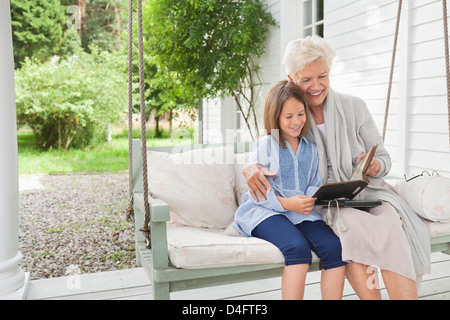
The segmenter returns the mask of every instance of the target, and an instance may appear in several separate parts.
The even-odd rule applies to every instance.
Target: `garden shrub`
[[[100,53],[93,47],[90,54],[80,51],[69,59],[59,61],[55,57],[51,62],[41,63],[26,59],[21,68],[16,71],[16,100],[17,116],[19,123],[28,125],[33,129],[38,148],[45,150],[52,148],[62,149],[66,150],[70,147],[82,148],[100,140],[105,137],[108,124],[115,124],[127,109],[127,92],[126,63],[120,55],[104,52]]]

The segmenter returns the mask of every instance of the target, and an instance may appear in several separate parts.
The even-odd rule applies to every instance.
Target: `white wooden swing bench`
[[[243,155],[252,149],[252,143],[238,143],[228,148],[214,146],[158,147],[147,148],[147,152],[141,153],[141,142],[133,139],[130,172],[132,184],[130,195],[132,201],[135,220],[135,235],[137,264],[143,267],[151,280],[154,299],[170,299],[170,292],[276,277],[281,275],[284,265],[282,253],[273,245],[260,239],[239,237],[230,225],[239,199],[245,191],[246,184],[241,173],[244,162]],[[138,22],[140,95],[141,105],[141,129],[144,145],[146,140],[145,105],[143,65],[142,0],[137,0]],[[450,254],[450,223],[427,222],[430,230],[431,252],[442,252]],[[177,153],[190,154],[195,163],[195,154],[204,154],[211,158],[222,155],[226,164],[218,170],[215,166],[206,164],[185,166]],[[383,141],[385,136],[399,24],[402,4],[402,0],[399,0],[399,5],[385,121],[383,132]],[[129,135],[130,145],[132,128],[131,115],[133,111],[132,99],[132,35],[129,39]],[[446,63],[448,86],[448,104],[450,120],[450,56],[446,40]],[[147,248],[146,240],[140,230],[145,223],[145,211],[150,232],[151,249]],[[133,24],[133,1],[129,0],[129,22],[131,36]],[[443,0],[444,10],[445,39],[448,40],[446,0]],[[319,263],[316,256],[309,270],[314,271],[319,270]],[[143,178],[145,172],[143,163],[147,163],[149,182],[145,184]],[[144,191],[148,188],[153,196],[144,197]],[[209,151],[210,147],[216,150],[213,156]],[[210,172],[209,176],[202,177],[203,172]],[[149,154],[150,161],[146,162]],[[237,161],[229,159],[241,159]]]
[[[283,257],[276,247],[269,243],[258,239],[239,236],[228,228],[210,228],[169,223],[171,219],[169,204],[160,199],[155,199],[149,196],[151,239],[151,249],[147,249],[145,240],[140,230],[144,221],[144,209],[141,146],[140,140],[133,140],[133,187],[136,240],[136,253],[138,265],[143,267],[151,280],[154,299],[170,299],[170,292],[276,277],[281,276],[284,266]],[[159,178],[168,173],[171,165],[175,171],[170,174],[176,176],[191,166],[205,166],[205,172],[214,170],[214,164],[180,164],[181,156],[177,158],[173,152],[187,152],[191,155],[204,153],[208,157],[217,152],[217,145],[203,145],[199,146],[171,147],[148,147],[149,187],[152,194],[152,186],[163,191],[165,186],[158,186],[157,182],[152,180],[151,175],[156,173]],[[236,174],[230,181],[229,197],[234,199],[243,193],[242,187],[245,182],[241,174],[243,162],[239,157],[252,149],[252,143],[237,143],[232,150],[238,160],[233,164],[226,164],[226,170],[231,170]],[[431,238],[431,251],[450,254],[450,222],[448,223],[429,223]],[[185,196],[192,197],[192,207],[197,208],[203,204],[197,202],[200,198],[186,189]],[[206,208],[210,213],[211,220],[217,220],[218,209],[214,207]],[[209,195],[214,194],[214,187],[221,188],[216,181],[210,181],[210,190],[204,190]],[[181,186],[173,185],[173,189],[190,188],[189,181],[185,181],[180,177]],[[309,270],[314,271],[319,270],[319,263],[316,256]],[[218,199],[205,199],[205,206],[210,206],[209,200],[215,201]],[[191,174],[195,175],[201,170],[197,167]],[[173,194],[173,197],[183,197],[183,194]],[[232,222],[232,214],[227,222],[223,226]],[[208,147],[216,150],[212,153],[207,151]],[[176,191],[166,190],[171,193]],[[221,197],[227,196],[221,193]],[[187,212],[191,208],[185,208]]]

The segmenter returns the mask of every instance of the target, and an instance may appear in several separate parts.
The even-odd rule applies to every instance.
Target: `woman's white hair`
[[[314,36],[309,36],[303,39],[297,39],[289,42],[285,50],[283,62],[288,76],[293,80],[296,78],[296,75],[311,63],[317,60],[322,59],[326,62],[328,69],[331,70],[333,60],[335,56],[335,52],[325,40],[319,36],[313,35]]]

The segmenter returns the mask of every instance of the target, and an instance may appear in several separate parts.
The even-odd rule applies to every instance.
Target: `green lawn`
[[[17,135],[18,139],[18,154],[19,174],[32,173],[56,173],[79,172],[118,172],[128,170],[128,133],[125,129],[124,131],[113,134],[111,142],[104,142],[97,146],[81,150],[77,149],[71,149],[67,151],[50,150],[48,151],[41,151],[36,148],[33,132],[19,131]],[[185,144],[185,141],[177,140],[171,140],[168,136],[168,132],[164,130],[162,139],[153,139],[154,134],[152,130],[147,133],[147,146],[159,146]],[[139,129],[133,132],[133,138],[140,138]],[[190,130],[191,134],[194,131]]]

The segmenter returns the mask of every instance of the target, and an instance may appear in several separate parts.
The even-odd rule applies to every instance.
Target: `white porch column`
[[[0,299],[23,299],[26,286],[26,275],[19,266],[22,257],[18,249],[19,209],[18,164],[18,157],[16,129],[15,94],[14,77],[14,66],[10,9],[10,1],[0,1]]]

